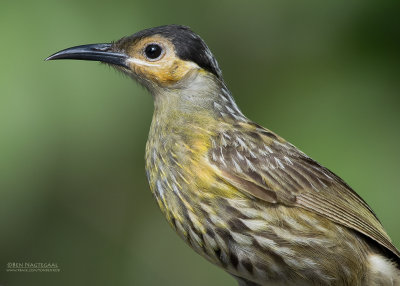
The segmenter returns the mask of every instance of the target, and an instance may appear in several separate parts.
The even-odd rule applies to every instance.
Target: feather
[[[240,143],[238,147],[229,141],[222,154],[225,160],[226,165],[216,165],[218,176],[241,192],[271,204],[281,204],[292,207],[302,208],[322,216],[336,223],[356,231],[370,238],[391,253],[391,257],[400,262],[400,253],[392,243],[376,216],[366,202],[351,189],[344,181],[290,144],[270,131],[265,129],[258,138],[251,133],[255,123],[237,123],[235,131],[230,131],[230,136]],[[254,159],[252,153],[263,154]],[[235,168],[233,162],[241,165]],[[260,152],[260,150],[269,150],[269,152]],[[263,127],[257,126],[257,130]]]

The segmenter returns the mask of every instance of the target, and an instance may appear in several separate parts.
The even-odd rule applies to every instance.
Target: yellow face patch
[[[165,87],[175,84],[187,75],[191,70],[199,69],[198,65],[192,62],[182,60],[177,56],[173,45],[170,40],[159,35],[154,35],[154,36],[142,39],[130,46],[126,52],[130,57],[128,63],[132,71],[133,71],[139,76]],[[149,59],[144,52],[147,46],[152,44],[159,45],[162,49],[161,55],[156,60]]]

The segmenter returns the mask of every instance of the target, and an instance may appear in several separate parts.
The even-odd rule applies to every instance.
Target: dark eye
[[[161,55],[163,50],[161,46],[157,44],[148,44],[150,45],[146,46],[145,51],[144,49],[145,54],[148,59],[153,60],[157,59]]]

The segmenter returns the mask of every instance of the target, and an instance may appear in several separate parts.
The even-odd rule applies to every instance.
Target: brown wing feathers
[[[270,203],[279,203],[287,205],[300,207],[325,217],[334,222],[350,228],[369,237],[391,252],[396,257],[400,260],[400,253],[392,243],[373,212],[363,199],[356,194],[345,182],[327,169],[323,167],[290,144],[286,142],[269,131],[264,132],[262,136],[257,137],[246,134],[246,131],[231,131],[228,136],[233,139],[226,144],[223,149],[218,151],[222,157],[213,156],[212,163],[219,168],[221,178],[232,185],[240,191]],[[223,164],[219,164],[220,160],[224,160]],[[227,134],[219,134],[223,137]]]

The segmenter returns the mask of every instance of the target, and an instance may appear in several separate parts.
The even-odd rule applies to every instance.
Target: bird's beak
[[[130,69],[126,62],[129,57],[125,54],[112,51],[112,44],[106,43],[104,44],[93,44],[77,46],[62,50],[46,58],[46,60],[69,59],[81,60],[98,61],[115,65]]]

